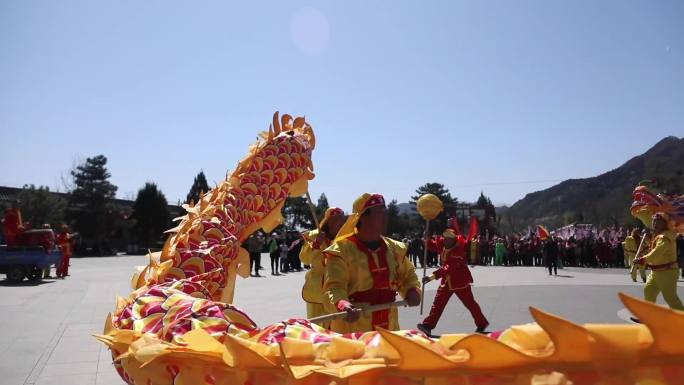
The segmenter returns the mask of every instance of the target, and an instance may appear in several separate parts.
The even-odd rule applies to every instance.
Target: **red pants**
[[[68,271],[70,258],[71,254],[64,254],[61,262],[58,267],[57,265],[56,272],[57,277],[65,277],[68,275]]]
[[[4,237],[8,248],[14,248],[18,246],[18,234],[16,233],[6,233]]]
[[[430,313],[423,322],[428,328],[433,329],[435,328],[443,311],[452,295],[455,294],[460,299],[463,304],[470,312],[478,328],[485,327],[489,324],[488,321],[482,313],[480,307],[474,298],[470,285],[462,289],[452,290],[445,286],[440,286],[436,294]]]

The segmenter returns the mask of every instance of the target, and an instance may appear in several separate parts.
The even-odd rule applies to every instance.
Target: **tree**
[[[485,196],[482,191],[479,197],[474,206],[476,208],[484,210],[484,217],[479,226],[480,234],[484,234],[488,232],[492,234],[496,233],[496,228],[497,220],[496,209],[489,197]]]
[[[92,242],[95,251],[103,255],[108,228],[109,216],[112,211],[109,206],[118,188],[109,182],[110,174],[106,168],[107,158],[101,154],[91,158],[87,158],[85,162],[77,166],[71,173],[74,180],[74,188],[70,195],[70,205],[69,209],[75,223],[75,228],[81,235],[85,242]]]
[[[191,201],[195,203],[199,202],[200,193],[206,193],[210,190],[207,181],[202,169],[194,179],[193,183],[189,192],[187,195],[185,203],[190,203]]]
[[[407,214],[401,214],[398,205],[397,200],[393,199],[387,206],[387,234],[390,236],[398,235],[401,237],[407,235],[410,230],[411,226],[410,219]]]
[[[438,216],[438,217],[431,221],[431,230],[437,231],[441,232],[446,226],[447,217],[455,216],[455,206],[457,202],[457,198],[451,196],[450,191],[442,184],[433,182],[431,183],[427,183],[419,187],[416,191],[416,195],[411,197],[410,204],[415,206],[417,201],[421,195],[429,193],[436,195],[441,200],[444,205],[444,209]]]
[[[64,214],[67,204],[66,200],[50,192],[47,186],[24,185],[17,197],[21,202],[20,207],[22,214],[22,220],[30,222],[33,228],[39,228],[44,224],[48,224],[54,229],[59,229],[60,225],[65,221]]]
[[[160,240],[164,232],[169,226],[170,218],[167,201],[164,195],[158,188],[156,184],[151,182],[147,182],[144,187],[139,190],[134,204],[132,217],[135,221],[134,229],[134,233],[140,245],[147,249],[154,246],[156,242]]]
[[[309,229],[314,227],[314,222],[308,204],[306,197],[288,197],[286,200],[283,210],[285,225],[289,230],[294,230]]]
[[[319,198],[317,202],[316,208],[316,212],[319,219],[320,220],[322,219],[324,215],[326,210],[330,207],[326,196],[323,192]]]

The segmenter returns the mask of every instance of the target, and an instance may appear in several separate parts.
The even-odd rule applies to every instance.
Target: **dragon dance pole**
[[[422,262],[423,268],[423,280],[427,275],[427,259],[428,247],[429,235],[430,221],[429,218],[426,222],[426,229],[424,237],[424,250]],[[424,310],[424,297],[425,289],[421,290],[421,301],[420,315],[422,315]]]
[[[640,256],[643,244],[646,237],[646,230],[643,230],[641,240],[639,246],[635,255],[635,259],[639,257]],[[633,263],[630,269],[630,274],[635,274],[635,270],[637,269],[637,264]]]
[[[393,307],[399,307],[406,306],[409,304],[404,300],[394,302],[372,305],[360,308],[361,312],[368,314],[378,311],[392,308]],[[339,312],[316,317],[308,319],[309,322],[314,323],[321,323],[330,321],[346,317],[348,313],[345,311]]]
[[[313,218],[315,225],[318,230],[319,227],[319,222],[316,214],[315,209],[313,204],[309,193],[307,189],[306,194],[306,196],[307,202]]]
[[[436,218],[443,209],[443,203],[438,197],[432,194],[424,194],[416,201],[416,208],[419,213],[426,221],[425,243],[424,247],[423,266],[423,278],[425,278],[427,274],[427,260],[429,229],[430,221]],[[424,287],[422,287],[421,294],[421,305],[420,314],[423,315],[424,301]]]

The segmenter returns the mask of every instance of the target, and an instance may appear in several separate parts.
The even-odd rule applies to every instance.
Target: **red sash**
[[[396,291],[390,289],[390,274],[387,259],[387,244],[382,240],[376,254],[378,257],[378,264],[376,264],[375,259],[371,250],[354,236],[347,238],[354,243],[360,251],[366,255],[371,276],[373,280],[373,289],[361,292],[353,293],[350,297],[351,302],[364,302],[373,305],[384,303],[393,302],[396,295]],[[383,310],[372,312],[372,325],[374,330],[378,327],[389,329],[389,309]]]

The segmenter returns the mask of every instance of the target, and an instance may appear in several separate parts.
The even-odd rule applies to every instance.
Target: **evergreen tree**
[[[326,210],[330,207],[326,196],[323,192],[318,199],[316,207],[316,210],[319,220],[322,220]]]
[[[144,187],[139,190],[133,208],[133,212],[132,216],[135,221],[134,232],[138,241],[140,246],[147,248],[154,247],[156,243],[162,238],[164,232],[169,226],[170,218],[167,201],[164,195],[158,188],[156,184],[151,182],[147,182]]]
[[[191,201],[195,203],[199,202],[200,193],[207,193],[210,189],[207,182],[206,178],[202,170],[201,170],[194,179],[193,183],[189,192],[187,195],[185,203],[190,203]]]
[[[311,211],[309,208],[308,203],[305,197],[290,197],[287,198],[283,209],[284,223],[288,230],[295,230],[297,231],[305,229],[310,229],[315,227],[313,219],[311,215]]]
[[[85,162],[77,166],[75,170],[71,171],[75,188],[71,193],[69,210],[75,222],[75,228],[81,235],[84,241],[92,243],[93,249],[100,255],[104,255],[108,230],[107,225],[109,221],[108,215],[113,213],[109,205],[117,190],[116,186],[109,182],[110,174],[106,168],[107,158],[101,154],[91,158],[87,158]]]
[[[407,235],[411,230],[411,225],[409,216],[406,214],[400,214],[399,206],[396,199],[393,199],[387,206],[387,235],[392,236],[398,235],[400,239],[401,238]]]
[[[446,226],[447,218],[451,217],[455,215],[455,206],[457,202],[457,198],[451,196],[450,191],[442,184],[433,182],[431,183],[427,183],[419,187],[416,191],[416,195],[411,197],[410,205],[414,206],[421,195],[429,193],[436,195],[442,202],[444,206],[444,210],[438,215],[438,217],[431,221],[431,231],[441,232]]]
[[[22,214],[22,220],[30,222],[33,228],[39,228],[44,224],[48,224],[54,229],[59,229],[61,224],[65,221],[64,214],[67,204],[66,200],[50,192],[47,186],[24,185],[22,190],[17,197],[21,202],[20,207]]]

